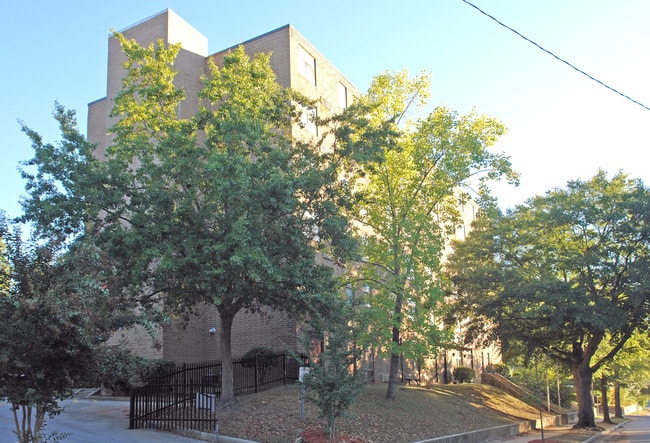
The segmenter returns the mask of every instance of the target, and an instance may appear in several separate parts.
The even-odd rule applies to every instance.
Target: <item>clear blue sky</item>
[[[400,2],[373,0],[314,2],[279,0],[198,1],[182,0],[43,1],[5,2],[0,36],[3,67],[0,71],[2,102],[0,110],[1,181],[0,208],[12,216],[20,214],[19,199],[25,187],[17,171],[18,163],[33,156],[29,141],[20,130],[18,119],[42,134],[47,141],[58,141],[58,130],[51,115],[55,101],[77,111],[80,127],[85,134],[87,104],[106,95],[107,38],[111,28],[122,29],[169,7],[207,37],[211,53],[290,23],[363,92],[375,74],[407,68],[413,75],[425,70],[432,75],[430,106],[444,105],[463,113],[475,111],[500,119],[510,130],[496,147],[509,154],[514,165],[523,175],[520,188],[496,187],[496,193],[505,208],[575,178],[590,178],[600,167],[611,173],[621,169],[650,185],[650,112],[622,98],[566,66],[459,0],[404,0]],[[650,107],[650,0],[472,0],[474,4],[531,39],[595,77]]]

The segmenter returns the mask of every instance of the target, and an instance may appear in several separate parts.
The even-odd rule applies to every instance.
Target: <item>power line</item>
[[[614,88],[608,85],[575,66],[557,55],[541,46],[532,40],[526,37],[514,29],[508,26],[489,14],[467,0],[460,0],[479,11],[482,14],[488,17],[503,27],[511,31],[517,35],[553,57],[559,61],[567,65],[576,71],[626,99],[642,107],[647,110],[650,110],[650,107],[649,107]]]

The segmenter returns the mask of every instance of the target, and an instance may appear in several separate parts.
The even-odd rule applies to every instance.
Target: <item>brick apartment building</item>
[[[318,100],[316,107],[305,111],[305,115],[313,114],[325,117],[341,111],[361,92],[289,24],[241,43],[250,55],[260,52],[271,53],[270,63],[279,83]],[[187,93],[178,114],[182,119],[192,116],[198,108],[197,93],[202,86],[201,75],[207,73],[207,60],[212,59],[222,67],[223,57],[232,47],[209,55],[207,38],[172,11],[168,9],[120,31],[127,37],[144,46],[161,40],[166,43],[180,43],[182,48],[174,64],[177,74],[175,83]],[[146,358],[162,358],[180,362],[194,362],[220,358],[218,313],[213,306],[204,305],[197,308],[197,312],[185,326],[173,322],[158,328],[155,337],[138,327],[115,334],[112,343],[120,343]],[[280,352],[286,349],[299,350],[298,323],[283,313],[267,311],[256,314],[241,312],[236,316],[232,332],[232,352],[235,360],[253,347],[265,346]],[[115,97],[120,90],[125,58],[118,41],[111,35],[108,43],[107,96],[88,104],[88,140],[98,146],[97,156],[102,156],[110,142],[108,130],[114,123],[110,116]],[[493,350],[451,351],[428,363],[430,381],[443,381],[440,375],[445,367],[450,371],[453,367],[461,365],[479,368],[481,363],[487,364],[485,354],[499,355]],[[370,352],[363,367],[379,381],[380,375],[388,372],[388,361]],[[302,127],[293,128],[296,137],[318,136],[317,126],[305,118]],[[473,218],[473,208],[469,208],[466,217],[469,224]],[[412,371],[413,367],[406,364],[404,371]]]
[[[262,52],[271,54],[270,63],[278,81],[282,86],[296,89],[309,97],[319,99],[315,107],[307,110],[304,115],[314,114],[325,117],[343,110],[359,91],[303,37],[290,24],[241,43],[249,54]],[[224,56],[232,47],[208,55],[208,39],[171,10],[167,9],[122,31],[126,38],[136,40],[142,47],[160,40],[166,43],[180,43],[182,48],[174,64],[177,87],[185,89],[186,97],[179,112],[179,117],[188,118],[198,110],[197,94],[202,85],[201,76],[207,73],[208,59],[213,59],[218,66],[222,66]],[[205,305],[197,307],[197,313],[185,327],[179,323],[170,323],[159,328],[155,337],[138,327],[114,335],[112,342],[123,344],[139,355],[149,358],[161,358],[182,362],[194,362],[220,358],[219,317],[214,307]],[[265,346],[278,351],[299,349],[297,323],[284,313],[268,311],[253,315],[240,312],[235,319],[232,332],[232,352],[235,360],[253,347]],[[110,116],[115,97],[119,93],[124,72],[122,65],[125,58],[118,41],[111,35],[108,43],[107,96],[88,104],[88,140],[97,145],[97,156],[102,157],[111,140],[107,130],[115,123]],[[318,136],[318,127],[310,120],[305,118],[302,127],[294,127],[297,137]]]

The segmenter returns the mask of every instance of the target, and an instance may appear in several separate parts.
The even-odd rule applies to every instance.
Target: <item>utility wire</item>
[[[650,107],[649,107],[614,88],[608,85],[575,66],[569,62],[551,52],[507,25],[503,23],[491,15],[482,10],[478,7],[467,0],[460,0],[474,8],[484,15],[488,17],[503,27],[511,31],[517,35],[553,57],[559,61],[567,65],[576,71],[626,99],[650,111]]]

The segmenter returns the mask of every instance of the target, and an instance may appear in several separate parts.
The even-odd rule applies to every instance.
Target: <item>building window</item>
[[[322,108],[324,108],[328,111],[332,110],[331,109],[331,105],[329,101],[325,97],[321,97],[320,104],[321,102]]]
[[[303,106],[301,114],[300,126],[306,130],[311,134],[317,136],[318,134],[316,121],[317,115],[317,111],[315,107],[309,107]]]
[[[316,86],[316,61],[302,46],[298,46],[299,66],[299,71],[312,85]]]
[[[343,84],[339,83],[338,88],[338,97],[339,107],[343,110],[347,109],[348,104],[347,101],[347,88]]]

